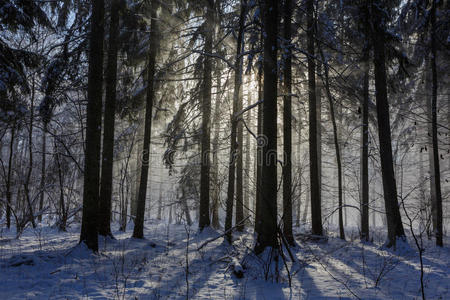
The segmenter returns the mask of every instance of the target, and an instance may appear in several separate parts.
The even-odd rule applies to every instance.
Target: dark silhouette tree
[[[256,221],[258,225],[255,227],[257,235],[257,241],[255,247],[255,251],[258,255],[267,247],[278,248],[277,201],[277,48],[278,20],[278,1],[274,0],[267,0],[262,2],[262,7],[264,38],[264,61],[263,65],[264,71],[263,112],[263,124],[261,140],[262,152],[260,212]]]
[[[152,130],[152,122],[153,108],[155,96],[156,57],[160,46],[160,40],[157,15],[158,1],[152,0],[151,3],[151,18],[149,44],[147,72],[146,103],[144,133],[143,147],[141,157],[140,181],[135,222],[133,233],[133,237],[135,238],[144,239],[144,219],[148,181],[150,158],[150,146]]]
[[[203,84],[201,97],[202,101],[201,108],[202,115],[201,136],[201,157],[200,192],[199,221],[199,228],[201,232],[206,227],[210,226],[210,218],[209,214],[210,198],[210,133],[211,99],[212,77],[212,58],[208,55],[211,55],[213,48],[214,15],[214,0],[206,0],[206,20],[204,24],[204,43],[203,80]]]
[[[105,236],[112,236],[110,224],[111,218],[111,205],[113,177],[114,141],[115,120],[116,98],[117,74],[117,60],[119,43],[118,39],[119,33],[119,22],[120,0],[112,0],[110,10],[110,23],[106,73],[106,86],[105,105],[103,131],[103,142],[102,155],[101,176],[100,197],[99,208],[99,234]]]
[[[295,245],[292,229],[292,123],[292,107],[291,103],[292,95],[292,63],[291,30],[292,0],[285,0],[283,8],[283,15],[284,25],[283,29],[284,47],[284,51],[283,52],[285,56],[284,65],[284,72],[283,81],[284,85],[283,108],[283,148],[284,152],[283,163],[283,233],[288,243],[291,245]]]
[[[97,226],[100,177],[99,179],[100,161],[101,123],[102,101],[103,67],[104,12],[104,0],[92,1],[92,13],[90,22],[89,51],[88,90],[88,99],[86,129],[86,144],[84,174],[83,209],[82,223],[80,241],[86,244],[88,248],[96,252],[98,251],[98,230]]]
[[[405,235],[398,204],[396,183],[393,165],[393,156],[392,151],[389,107],[387,89],[385,53],[385,25],[387,22],[387,17],[383,8],[380,4],[371,1],[369,5],[371,33],[374,55],[374,67],[376,96],[377,116],[380,152],[381,166],[385,208],[387,218],[388,236],[388,240],[387,247],[395,247],[397,238],[404,238]]]
[[[239,26],[238,32],[234,70],[233,110],[231,118],[231,133],[230,137],[231,141],[228,176],[228,183],[226,209],[225,230],[227,233],[227,238],[228,242],[232,243],[232,233],[230,230],[232,226],[233,207],[234,205],[235,183],[237,188],[236,199],[236,225],[242,222],[243,217],[242,188],[242,127],[238,114],[242,105],[242,83],[243,61],[242,55],[244,32],[244,25],[246,9],[246,1],[241,1],[241,7],[238,26]],[[243,228],[243,223],[239,227],[241,231]],[[236,163],[238,165],[238,169],[236,173]]]
[[[309,138],[310,172],[310,184],[311,206],[312,229],[312,233],[316,235],[323,235],[322,223],[321,206],[320,189],[319,156],[317,151],[318,147],[317,134],[317,114],[316,87],[315,72],[316,66],[314,54],[315,52],[315,27],[314,4],[314,0],[309,0],[306,2],[307,24],[307,47],[308,57],[307,61],[308,65],[308,84],[309,106]]]

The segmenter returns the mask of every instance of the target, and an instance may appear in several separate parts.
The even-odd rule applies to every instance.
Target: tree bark
[[[389,107],[387,91],[387,85],[385,61],[385,31],[382,24],[384,24],[382,13],[378,7],[372,3],[371,8],[372,12],[371,17],[373,31],[372,34],[374,53],[374,66],[376,94],[377,112],[380,153],[382,172],[383,189],[388,231],[388,240],[387,247],[395,247],[397,238],[404,238],[405,235],[398,204],[396,184],[393,165],[393,158],[391,140],[391,134],[389,114]]]
[[[308,57],[308,79],[309,101],[309,144],[310,166],[310,181],[311,213],[312,233],[315,235],[323,235],[321,210],[320,187],[319,158],[317,151],[318,147],[317,132],[317,109],[316,92],[315,69],[314,51],[315,39],[314,25],[315,21],[314,12],[314,0],[308,0],[306,9],[307,11],[307,31],[308,41],[307,45]]]
[[[140,183],[140,177],[142,166],[142,154],[141,150],[143,147],[143,141],[145,126],[145,108],[138,111],[137,120],[138,126],[137,131],[136,146],[135,148],[136,150],[134,154],[135,156],[135,169],[133,169],[133,179],[134,185],[132,188],[132,193],[130,207],[130,214],[135,221],[137,211]]]
[[[323,85],[320,80],[316,80],[316,98],[317,130],[317,150],[318,172],[319,196],[322,204],[322,197],[321,199],[322,191],[322,95]],[[322,74],[322,63],[316,63],[317,74]],[[317,45],[319,43],[316,41]]]
[[[440,173],[439,150],[438,145],[437,122],[437,92],[438,88],[436,60],[437,53],[436,38],[436,0],[432,0],[431,17],[431,60],[432,82],[431,112],[432,114],[432,140],[433,148],[432,146],[433,156],[435,185],[436,201],[436,226],[435,230],[436,234],[436,245],[442,247],[443,247],[443,231],[442,218],[443,214],[442,209],[442,199],[440,179]]]
[[[136,238],[143,239],[144,235],[143,231],[144,227],[145,205],[147,192],[150,160],[150,152],[152,128],[153,105],[155,96],[155,87],[154,85],[156,69],[156,56],[159,49],[159,38],[157,14],[157,6],[158,1],[152,0],[151,5],[151,19],[149,43],[149,47],[147,73],[146,108],[145,113],[145,122],[143,148],[141,162],[142,166],[141,169],[139,191],[136,216],[133,233],[133,237]]]
[[[35,80],[33,76],[32,83],[31,101],[30,108],[30,119],[28,131],[29,131],[28,140],[29,165],[24,185],[24,189],[28,210],[28,220],[32,223],[32,227],[36,229],[36,224],[33,210],[33,206],[31,197],[30,192],[30,182],[32,174],[33,168],[33,136],[34,114],[34,109],[35,87]]]
[[[264,74],[263,133],[264,137],[262,151],[263,163],[261,171],[261,209],[260,213],[261,219],[256,221],[259,223],[257,234],[257,242],[255,246],[255,251],[258,255],[267,247],[278,248],[277,229],[277,43],[278,21],[278,1],[274,0],[266,0],[263,5],[264,41]]]
[[[97,219],[99,196],[99,176],[100,162],[101,122],[102,100],[103,66],[104,11],[104,0],[92,1],[91,30],[89,39],[90,41],[88,87],[88,98],[87,115],[86,142],[84,176],[83,207],[83,212],[80,242],[84,242],[90,250],[98,253],[98,238]]]
[[[244,215],[243,192],[243,120],[235,120],[237,123],[237,148],[236,155],[237,153],[236,162],[236,211],[235,218],[236,230],[242,232],[244,229],[245,224],[243,223]],[[238,38],[240,41],[237,46],[237,52],[236,63],[238,63],[235,72],[239,72],[238,76],[239,76],[238,96],[237,100],[238,102],[237,113],[241,111],[243,107],[242,81],[243,65],[243,58],[242,54],[245,48],[244,41],[244,24],[247,6],[246,0],[241,0],[241,7]]]
[[[106,71],[106,87],[105,106],[104,121],[103,144],[101,171],[101,181],[99,203],[99,218],[98,223],[99,234],[103,236],[112,236],[110,224],[111,220],[112,181],[113,177],[114,153],[115,108],[116,104],[117,68],[118,43],[119,25],[119,13],[120,7],[119,0],[113,0],[111,4],[111,17],[109,33],[109,44]]]
[[[262,103],[258,104],[257,127],[257,139],[256,178],[255,208],[255,232],[260,231],[260,226],[262,222],[261,216],[262,186],[261,178],[262,162],[262,148],[263,144],[259,142],[263,141],[262,136],[263,111],[262,107]],[[262,81],[263,71],[261,67],[258,73],[258,101],[263,100],[263,94]]]
[[[213,12],[214,4],[214,0],[207,0],[206,11],[206,25],[204,30],[205,40],[204,51],[207,55],[204,56],[203,82],[202,95],[202,125],[201,148],[201,164],[200,187],[199,225],[200,232],[201,231],[210,225],[209,209],[210,185],[210,125],[211,103],[212,71],[212,59],[208,55],[212,53],[214,22]]]
[[[435,234],[437,226],[436,186],[435,179],[434,155],[433,151],[432,124],[432,97],[428,93],[425,99],[425,103],[427,118],[426,136],[427,149],[429,168],[429,181],[430,187],[429,200],[429,204],[431,216],[431,220],[432,230]],[[432,81],[431,60],[430,56],[426,56],[425,61],[425,91],[429,91],[432,90]]]
[[[251,152],[252,148],[250,137],[250,135],[247,131],[245,142],[245,171],[246,173],[244,179],[244,197],[243,201],[244,207],[244,219],[247,218],[250,212],[250,191],[249,187],[250,183],[251,165]],[[252,109],[247,112],[246,122],[247,126],[251,127],[252,117]],[[251,89],[249,88],[247,95],[247,104],[248,106],[252,104]],[[248,224],[248,222],[245,223]]]
[[[329,71],[327,62],[326,62],[324,54],[321,48],[319,47],[321,58],[324,63],[325,87],[328,100],[330,108],[330,115],[332,123],[333,129],[334,144],[335,148],[336,156],[337,167],[338,177],[338,207],[339,219],[339,230],[341,239],[345,240],[345,234],[343,220],[343,196],[342,173],[342,162],[340,152],[340,148],[338,136],[337,125],[335,115],[334,105],[333,100],[330,89],[329,82]]]
[[[55,140],[54,144],[55,150],[55,157],[58,169],[59,190],[60,194],[59,201],[59,210],[60,208],[59,215],[60,213],[59,218],[60,218],[58,226],[60,231],[66,231],[67,215],[65,207],[64,190],[64,178],[61,164],[59,151],[57,146],[57,142]]]
[[[292,110],[291,106],[292,82],[292,77],[291,40],[291,21],[292,5],[291,0],[285,0],[284,5],[284,29],[283,36],[286,44],[284,53],[285,57],[284,68],[284,79],[283,116],[283,147],[284,153],[283,164],[283,233],[287,241],[291,246],[295,245],[292,229],[292,123]]]
[[[361,138],[361,167],[360,171],[361,181],[361,239],[369,242],[369,189],[368,166],[368,154],[369,132],[368,106],[369,100],[369,71],[370,67],[369,60],[369,48],[366,46],[364,58],[364,71],[363,88],[362,115]]]
[[[42,223],[42,212],[44,203],[45,189],[46,167],[46,135],[48,128],[48,122],[44,120],[43,124],[42,137],[42,149],[41,147],[42,154],[41,169],[40,190],[39,210],[38,221]]]
[[[300,105],[299,104],[298,111],[298,142],[297,146],[298,168],[298,195],[297,199],[296,216],[296,226],[299,227],[300,225],[301,203],[302,191],[302,175],[303,169],[301,159],[301,151],[302,135],[301,137],[302,131],[302,121],[301,116],[302,118]]]
[[[220,124],[220,103],[221,98],[220,96],[222,91],[221,84],[221,75],[218,70],[216,81],[217,81],[216,96],[216,100],[214,112],[214,119],[213,123],[214,128],[213,147],[212,171],[213,181],[213,192],[212,215],[212,227],[216,229],[220,229],[220,223],[218,210],[220,201],[220,191],[218,159],[219,144]]]
[[[242,194],[242,154],[238,152],[243,148],[239,146],[239,142],[237,139],[238,133],[239,119],[237,115],[242,104],[240,104],[242,100],[242,59],[241,54],[243,45],[244,25],[244,19],[246,7],[246,2],[242,0],[239,21],[239,29],[237,41],[235,64],[234,65],[234,80],[233,103],[233,110],[231,118],[231,142],[229,162],[228,183],[226,207],[226,216],[225,223],[226,239],[230,244],[232,241],[232,222],[235,187],[236,180],[235,179],[236,174],[235,161],[239,164],[240,170],[239,168],[240,174],[238,180],[240,180],[240,184],[236,187],[240,190],[239,195],[240,199],[238,199],[238,195],[236,195],[236,224],[242,221],[243,217]],[[242,144],[242,125],[240,125],[240,141]],[[242,231],[242,225],[239,229]]]
[[[6,198],[7,202],[6,211],[6,216],[7,228],[10,229],[11,223],[11,215],[12,195],[11,191],[12,183],[12,171],[13,165],[14,149],[14,145],[16,134],[16,120],[14,119],[10,135],[9,153],[8,162],[8,167],[6,183]]]

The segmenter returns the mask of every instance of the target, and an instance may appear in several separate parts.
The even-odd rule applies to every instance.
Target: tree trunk
[[[336,157],[338,176],[338,202],[339,210],[338,208],[339,216],[339,230],[341,239],[345,240],[345,234],[343,220],[343,208],[342,210],[343,202],[343,196],[342,173],[342,165],[338,135],[337,126],[335,115],[334,104],[329,85],[329,75],[328,64],[325,58],[324,54],[322,50],[319,45],[319,50],[321,58],[324,63],[325,87],[328,100],[330,108],[330,115],[332,123],[333,129],[334,145],[335,147]]]
[[[315,235],[323,235],[321,209],[320,186],[319,160],[319,156],[317,152],[318,147],[317,132],[317,103],[316,99],[315,64],[314,52],[315,38],[314,25],[315,21],[314,14],[314,0],[307,0],[307,27],[308,43],[307,47],[308,55],[308,79],[309,101],[309,144],[310,166],[310,181],[311,213],[312,233]]]
[[[214,20],[213,12],[214,4],[214,0],[208,0],[206,8],[206,25],[204,30],[205,40],[204,51],[207,55],[204,56],[203,82],[202,95],[202,125],[201,148],[201,164],[200,187],[199,227],[200,231],[209,226],[210,224],[209,210],[210,184],[210,125],[211,103],[212,71],[212,59],[208,55],[212,53],[213,42]]]
[[[131,199],[130,208],[130,214],[135,221],[137,210],[137,206],[139,194],[140,182],[140,177],[142,166],[141,156],[142,154],[141,150],[143,147],[143,141],[145,126],[145,121],[144,123],[145,117],[145,110],[141,109],[138,113],[138,123],[136,144],[135,159],[135,164],[134,162],[135,168],[133,174],[133,181],[135,184],[133,188]]]
[[[84,175],[83,208],[83,212],[80,242],[84,242],[90,250],[98,253],[98,230],[97,225],[99,194],[99,180],[101,140],[101,123],[102,101],[103,65],[103,49],[104,27],[104,0],[92,1],[91,29],[89,41],[90,45],[89,58],[88,93],[86,140]]]
[[[376,220],[377,208],[378,210],[376,203],[376,198],[374,196],[376,195],[375,188],[375,184],[372,184],[370,190],[369,195],[372,195],[373,200],[373,204],[372,205],[374,209],[373,208],[372,215],[372,226],[375,231],[376,228]]]
[[[145,205],[147,192],[150,158],[150,148],[152,128],[152,122],[153,106],[155,95],[155,89],[154,82],[156,70],[156,56],[159,49],[159,38],[157,14],[157,0],[152,0],[151,5],[151,19],[149,43],[149,48],[147,72],[147,81],[145,123],[143,147],[141,164],[142,164],[141,170],[137,209],[135,223],[133,233],[133,237],[136,238],[143,239],[144,235],[143,231],[144,227]]]
[[[59,189],[60,194],[59,203],[59,210],[60,208],[59,215],[60,213],[59,218],[60,218],[58,226],[60,231],[66,231],[67,215],[65,207],[64,196],[64,181],[59,151],[57,146],[57,142],[55,141],[54,145],[55,149],[55,156],[58,169]]]
[[[432,229],[435,234],[437,225],[436,187],[435,178],[434,155],[433,151],[432,124],[432,97],[428,97],[428,94],[425,98],[425,102],[427,117],[428,122],[427,123],[426,134],[427,132],[427,142],[429,170],[429,175],[430,179],[429,181],[430,187],[429,200],[429,204],[431,215],[431,221]],[[428,55],[425,60],[425,91],[429,91],[432,90],[432,77],[431,64],[431,60]]]
[[[236,162],[236,211],[235,218],[236,230],[242,232],[245,224],[243,222],[244,216],[243,193],[243,121],[236,119],[237,125],[237,148],[236,155],[237,153]],[[241,13],[239,23],[239,29],[238,38],[240,41],[237,46],[236,68],[235,72],[238,72],[239,82],[237,103],[238,101],[237,112],[241,111],[243,107],[242,80],[243,57],[241,53],[243,53],[245,48],[244,41],[244,24],[247,7],[246,0],[241,0]]]
[[[48,122],[44,120],[43,124],[42,137],[42,154],[41,169],[40,190],[39,210],[38,221],[42,223],[42,214],[44,203],[45,189],[46,167],[46,135],[48,128]]]
[[[240,175],[237,176],[240,181],[236,186],[238,190],[236,194],[236,224],[238,224],[242,221],[243,217],[242,192],[242,152],[241,154],[242,148],[238,142],[242,143],[242,126],[237,115],[242,104],[242,63],[243,59],[241,56],[243,46],[244,24],[245,18],[246,2],[242,0],[239,21],[239,28],[236,51],[236,58],[234,68],[234,80],[233,103],[233,110],[231,118],[231,142],[229,164],[228,184],[227,195],[226,208],[225,231],[227,232],[226,239],[230,244],[232,241],[232,233],[230,229],[232,228],[232,223],[235,182],[236,169],[235,168],[235,159],[239,165]],[[240,133],[240,141],[236,139]],[[239,230],[243,230],[243,226],[239,226]],[[239,133],[238,131],[238,127],[240,127]]]
[[[29,136],[28,137],[29,163],[28,170],[26,178],[24,185],[25,196],[27,203],[28,209],[29,221],[31,221],[33,228],[36,228],[36,224],[33,210],[33,206],[31,197],[30,192],[30,183],[33,167],[33,136],[34,114],[34,109],[35,87],[35,80],[33,76],[32,83],[32,90],[30,110]]]
[[[161,220],[162,218],[162,183],[161,181],[159,188],[158,206],[157,215],[157,220]]]
[[[283,169],[283,233],[287,241],[291,245],[295,245],[292,229],[292,131],[292,115],[291,100],[292,88],[291,83],[292,79],[291,56],[291,19],[292,7],[291,0],[285,0],[284,5],[284,39],[287,44],[285,46],[284,78],[283,117],[283,144],[284,156],[283,160],[284,164]]]
[[[7,228],[10,229],[11,223],[11,213],[12,195],[11,191],[12,183],[12,171],[13,165],[14,149],[14,145],[16,134],[16,121],[15,118],[11,129],[10,140],[9,148],[8,167],[6,183],[6,201],[7,199],[6,214]]]
[[[278,248],[277,231],[278,233],[277,222],[277,53],[278,1],[274,0],[266,0],[263,5],[264,41],[264,80],[263,125],[263,133],[264,137],[262,145],[262,151],[263,163],[261,173],[261,209],[260,214],[261,220],[256,220],[259,224],[257,234],[257,242],[255,246],[255,251],[258,255],[267,247]]]
[[[101,172],[101,178],[98,227],[100,236],[112,236],[110,224],[111,220],[111,209],[112,187],[114,156],[114,141],[115,119],[116,94],[117,76],[117,62],[118,46],[119,24],[119,9],[120,7],[119,0],[113,0],[111,4],[111,17],[109,33],[109,44],[106,71],[106,88],[105,105],[104,122],[103,145]]]
[[[249,177],[250,178],[251,171],[250,173],[251,166],[251,154],[252,148],[250,137],[250,135],[247,131],[245,142],[245,171],[246,173],[244,179],[244,188],[245,186],[244,195],[244,219],[247,218],[250,212],[250,191],[249,187],[250,183]],[[247,112],[246,123],[249,128],[252,121],[252,109]],[[252,99],[251,95],[252,95],[250,87],[247,94],[247,104],[248,106],[252,104]],[[245,223],[248,224],[248,222]]]
[[[303,170],[301,160],[301,151],[302,135],[301,137],[302,132],[302,128],[301,109],[299,104],[298,111],[298,142],[297,146],[298,168],[298,194],[296,212],[296,226],[299,227],[300,225],[301,203],[302,191],[302,174]]]
[[[216,229],[220,229],[220,223],[218,209],[219,209],[220,197],[219,169],[218,164],[219,139],[220,131],[220,118],[221,90],[221,72],[217,71],[217,78],[216,99],[214,113],[214,120],[213,122],[214,126],[213,149],[212,169],[213,183],[213,192],[212,215],[212,227]]]
[[[435,185],[436,201],[436,226],[435,230],[436,234],[436,245],[442,247],[443,247],[443,234],[442,215],[443,217],[442,208],[442,199],[440,179],[440,173],[439,150],[438,145],[437,122],[437,93],[438,87],[436,61],[437,52],[436,39],[436,0],[432,0],[431,17],[431,53],[432,51],[431,59],[432,81],[432,95],[431,102],[432,124],[432,140],[433,148],[432,146],[433,156]]]
[[[377,112],[379,139],[381,164],[382,170],[383,191],[384,195],[386,215],[387,217],[388,237],[389,241],[387,247],[395,247],[397,238],[404,238],[405,235],[398,204],[396,184],[393,165],[393,158],[391,140],[391,134],[389,114],[389,105],[387,96],[387,89],[385,61],[385,36],[383,25],[385,23],[382,15],[383,13],[376,5],[372,4],[372,14],[371,19],[374,30],[372,33],[374,52],[374,66],[376,94]]]
[[[262,222],[261,214],[262,190],[261,174],[262,166],[262,153],[263,141],[262,134],[263,112],[262,103],[258,104],[257,127],[257,144],[256,179],[255,208],[255,232],[259,232],[260,230],[259,228]],[[263,100],[263,93],[262,82],[263,70],[261,67],[258,72],[258,101]]]
[[[369,49],[366,45],[364,60],[363,99],[362,106],[362,115],[361,138],[361,167],[360,171],[361,181],[361,239],[369,242],[369,189],[368,166],[368,154],[369,132],[368,106],[369,100],[369,70],[370,66],[369,61]]]
[[[321,200],[321,207],[322,205],[322,197],[321,199],[322,191],[322,95],[323,85],[321,81],[316,81],[316,102],[317,110],[316,108],[317,120],[317,157],[318,171],[319,197]],[[317,62],[316,66],[317,70],[317,74],[322,74],[322,64]]]

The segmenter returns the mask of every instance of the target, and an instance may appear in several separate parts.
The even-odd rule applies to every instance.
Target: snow
[[[113,225],[113,233],[117,240],[100,238],[99,245],[99,254],[93,254],[83,245],[78,244],[80,227],[71,227],[67,233],[50,227],[28,228],[19,239],[15,239],[15,229],[0,231],[0,299],[186,299],[186,295],[191,299],[346,299],[360,298],[367,299],[405,299],[420,298],[420,266],[418,254],[413,242],[409,240],[409,245],[400,245],[396,251],[382,248],[386,233],[379,230],[374,233],[374,243],[362,243],[349,230],[347,235],[351,241],[341,241],[334,232],[330,232],[328,239],[317,240],[307,239],[308,235],[296,229],[297,247],[291,249],[297,262],[291,263],[287,257],[287,265],[293,285],[289,288],[289,277],[282,259],[275,263],[271,251],[267,249],[261,256],[255,256],[251,250],[254,244],[254,237],[251,231],[234,235],[234,245],[229,247],[222,237],[211,241],[198,250],[207,241],[222,234],[209,228],[199,235],[196,228],[183,225],[169,225],[163,222],[151,221],[145,225],[145,241],[131,238],[131,226],[126,233],[118,231],[118,225]],[[450,299],[450,255],[448,246],[440,248],[434,246],[434,241],[425,239],[424,263],[425,267],[425,292],[428,299]],[[450,240],[446,238],[445,245],[449,244]],[[274,263],[268,264],[269,257]],[[237,276],[241,272],[244,277]]]

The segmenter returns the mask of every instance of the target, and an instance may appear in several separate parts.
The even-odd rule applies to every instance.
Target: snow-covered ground
[[[125,233],[119,232],[113,225],[115,240],[101,240],[99,254],[95,255],[78,244],[79,228],[71,228],[66,234],[49,227],[26,230],[20,239],[15,239],[15,231],[0,231],[0,299],[231,299],[349,299],[353,298],[372,299],[412,299],[421,297],[419,257],[413,242],[409,241],[411,248],[396,253],[384,250],[380,247],[385,234],[375,234],[374,243],[361,243],[353,233],[354,241],[343,241],[331,236],[327,241],[306,241],[304,235],[297,235],[299,246],[291,250],[297,262],[278,262],[279,269],[278,282],[264,280],[267,263],[251,253],[253,235],[249,233],[235,234],[236,244],[231,248],[221,237],[199,249],[206,242],[222,233],[211,230],[198,234],[195,228],[187,228],[183,225],[170,225],[155,222],[146,224],[144,240],[131,239],[131,229]],[[425,292],[428,299],[450,299],[450,262],[449,239],[445,239],[445,248],[440,249],[433,246],[433,241],[426,240],[426,250],[424,254],[425,276]],[[233,272],[234,267],[239,268],[239,261],[244,271],[244,278],[238,278]],[[348,239],[353,235],[348,232]]]

